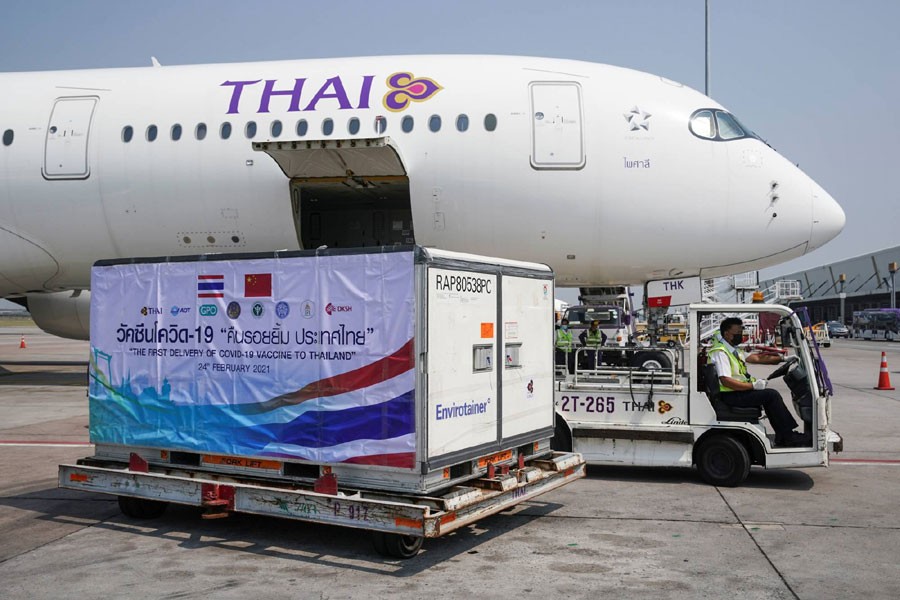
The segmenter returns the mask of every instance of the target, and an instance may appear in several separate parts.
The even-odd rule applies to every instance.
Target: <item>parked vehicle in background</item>
[[[830,321],[826,322],[826,328],[827,328],[829,337],[834,338],[848,338],[850,334],[849,332],[849,328],[840,322],[838,321]]]
[[[853,337],[869,340],[892,341],[900,339],[900,309],[880,308],[882,309],[869,309],[853,312]]]
[[[632,333],[629,328],[631,320],[622,307],[613,305],[604,305],[592,306],[579,305],[567,307],[562,317],[567,319],[576,339],[582,329],[587,329],[594,320],[599,321],[599,327],[607,337],[609,345],[623,346],[630,341],[629,338]]]

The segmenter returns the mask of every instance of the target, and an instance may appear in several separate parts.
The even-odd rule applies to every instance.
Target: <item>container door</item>
[[[535,82],[530,84],[532,107],[533,139],[533,149],[531,159],[532,166],[537,169],[575,169],[583,167],[585,163],[582,126],[581,87],[575,82]]]
[[[43,174],[46,179],[87,179],[91,173],[88,157],[88,143],[92,117],[98,98],[94,97],[72,97],[68,98],[58,98],[54,103],[46,135]]]
[[[553,286],[551,280],[507,276],[502,277],[502,306],[500,332],[503,345],[502,386],[502,439],[506,440],[522,435],[544,431],[549,435],[552,431],[554,423],[553,362]]]
[[[498,437],[498,415],[496,330],[498,282],[496,275],[430,267],[428,271],[427,379],[428,383],[428,460],[454,453],[475,455],[476,449],[496,445]]]

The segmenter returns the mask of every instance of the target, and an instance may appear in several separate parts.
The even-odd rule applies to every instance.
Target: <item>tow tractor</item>
[[[697,303],[688,305],[689,344],[685,345],[627,348],[623,351],[663,357],[664,361],[630,361],[640,367],[624,367],[606,363],[604,352],[621,353],[621,346],[600,347],[599,352],[583,348],[577,349],[574,374],[557,367],[555,399],[556,415],[555,433],[551,444],[554,449],[581,453],[589,464],[645,466],[697,467],[704,481],[716,486],[737,486],[746,479],[753,464],[766,468],[827,466],[830,452],[842,451],[842,438],[830,428],[832,385],[815,339],[805,336],[809,321],[804,310],[797,312],[778,304],[716,304]],[[760,408],[732,408],[721,402],[714,366],[706,361],[706,350],[719,323],[724,317],[765,312],[778,314],[779,346],[762,350],[784,354],[784,362],[768,374],[769,384],[791,401],[808,443],[801,447],[777,447]],[[766,365],[751,365],[751,373],[763,378]],[[585,364],[582,353],[595,357],[594,364]]]

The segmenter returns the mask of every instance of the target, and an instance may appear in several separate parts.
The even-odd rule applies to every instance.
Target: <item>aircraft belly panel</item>
[[[43,288],[43,283],[57,273],[58,265],[55,259],[44,248],[11,229],[0,224],[0,254],[3,258],[0,268],[0,297],[23,290],[37,290]]]

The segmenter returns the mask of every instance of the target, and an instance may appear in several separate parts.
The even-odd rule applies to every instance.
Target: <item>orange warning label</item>
[[[223,465],[250,468],[272,470],[281,470],[281,463],[276,461],[263,460],[239,457],[226,456],[204,455],[201,460],[207,464]]]
[[[494,338],[494,323],[481,323],[481,338]]]
[[[486,467],[488,463],[497,463],[509,460],[512,458],[512,450],[507,450],[492,455],[481,458],[478,461],[478,466],[482,468]]]

